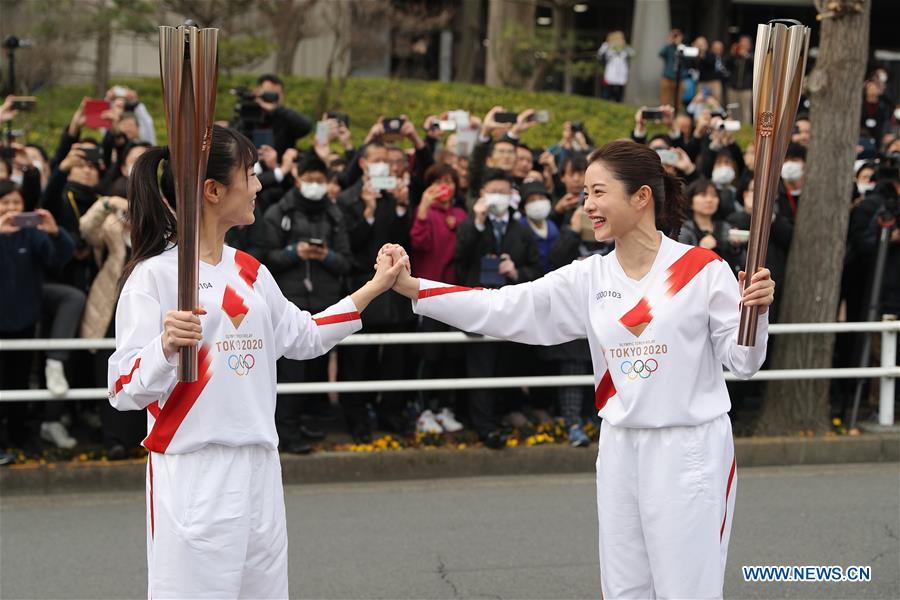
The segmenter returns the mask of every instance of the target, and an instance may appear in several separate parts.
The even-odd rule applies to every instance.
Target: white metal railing
[[[751,379],[755,381],[802,379],[835,379],[880,378],[880,390],[879,423],[892,426],[894,419],[893,402],[896,380],[900,375],[900,368],[897,364],[896,346],[900,322],[887,315],[882,322],[786,324],[769,325],[769,333],[774,335],[808,333],[881,332],[881,367],[775,370],[760,371]],[[277,386],[278,393],[306,394],[335,392],[339,393],[476,389],[491,389],[517,387],[540,387],[595,386],[593,375],[548,376],[407,380],[351,381],[306,383],[282,383]],[[445,343],[485,343],[502,341],[495,338],[468,335],[460,332],[435,332],[428,333],[356,334],[339,343],[344,346],[367,345]],[[107,339],[46,339],[0,340],[0,351],[77,350],[114,349],[116,340]],[[46,390],[0,390],[0,401],[96,400],[107,398],[106,388],[73,388],[62,398],[53,396]],[[739,380],[733,374],[726,372],[725,379],[731,381]]]

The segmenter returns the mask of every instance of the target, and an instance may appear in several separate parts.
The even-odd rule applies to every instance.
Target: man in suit
[[[530,281],[538,278],[541,273],[539,251],[529,228],[511,217],[510,206],[513,190],[513,182],[509,175],[500,170],[489,170],[484,174],[479,198],[473,206],[472,214],[459,228],[455,258],[460,285],[483,287],[497,287]],[[509,375],[515,364],[515,347],[509,343],[472,344],[466,353],[468,377],[489,377]],[[477,433],[489,447],[502,448],[506,440],[500,431],[495,402],[498,393],[494,390],[473,390],[470,394],[470,418]]]

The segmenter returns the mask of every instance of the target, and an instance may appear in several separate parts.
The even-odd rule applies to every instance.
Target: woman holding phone
[[[400,274],[394,290],[412,299],[415,312],[471,332],[529,344],[554,345],[587,336],[591,350],[595,383],[595,402],[602,424],[597,465],[597,488],[602,596],[606,598],[709,598],[722,597],[726,559],[735,506],[736,468],[729,412],[730,403],[721,366],[746,379],[757,371],[765,358],[769,307],[775,286],[765,268],[754,274],[744,293],[727,264],[711,250],[680,244],[662,233],[676,233],[685,216],[686,201],[679,180],[665,171],[655,151],[630,141],[615,141],[592,153],[585,176],[585,212],[590,219],[597,240],[615,240],[615,250],[604,256],[595,255],[559,269],[538,280],[493,290],[471,289]],[[760,307],[755,347],[742,347],[737,344],[740,305]],[[396,262],[407,260],[401,247],[389,246],[381,250]]]

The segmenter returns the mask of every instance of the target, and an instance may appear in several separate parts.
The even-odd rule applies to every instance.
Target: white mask
[[[18,186],[21,186],[23,182],[23,175],[20,173],[12,173],[9,177],[10,181]]]
[[[32,164],[41,174],[43,171],[43,164],[42,162],[38,160],[33,160]]]
[[[300,189],[301,194],[306,198],[313,201],[319,201],[327,194],[327,187],[325,183],[307,182],[302,182],[301,180]]]
[[[735,171],[733,167],[729,166],[721,166],[713,169],[712,174],[712,180],[715,185],[722,186],[732,183],[735,177]]]
[[[784,180],[790,182],[798,181],[803,178],[804,172],[803,163],[796,161],[788,161],[783,164],[781,171],[781,175]]]
[[[876,184],[873,182],[868,183],[857,183],[857,187],[860,192],[864,194],[874,189]]]
[[[487,193],[485,196],[485,201],[489,212],[496,217],[501,217],[507,213],[510,205],[510,196],[506,194]]]
[[[551,202],[547,199],[540,199],[526,204],[524,209],[526,214],[529,219],[535,222],[542,222],[549,216],[551,209]]]

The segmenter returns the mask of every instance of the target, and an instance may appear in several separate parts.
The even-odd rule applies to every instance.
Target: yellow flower
[[[79,461],[84,462],[88,460],[88,455],[85,453],[81,453],[78,458]]]
[[[840,427],[842,422],[840,418],[838,417],[836,417],[832,419],[832,422],[833,426],[838,427]]]
[[[513,448],[518,446],[519,442],[519,440],[515,438],[508,438],[506,444],[507,447]]]
[[[468,446],[464,443],[459,443],[456,448],[461,450],[466,448]],[[508,443],[507,444],[508,446]]]

